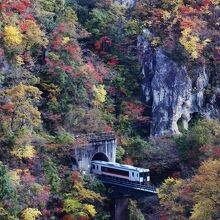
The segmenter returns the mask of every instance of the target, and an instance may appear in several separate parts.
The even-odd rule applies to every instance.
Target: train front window
[[[92,165],[92,168],[95,169],[95,165]]]
[[[145,180],[147,177],[148,175],[149,177],[149,172],[141,172],[140,175],[141,178],[142,176]]]
[[[140,177],[145,177],[145,173],[141,172],[143,173],[140,173]]]

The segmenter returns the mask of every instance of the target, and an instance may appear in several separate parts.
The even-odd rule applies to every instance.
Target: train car
[[[125,165],[117,163],[101,161],[96,160],[91,162],[91,172],[97,175],[103,175],[118,178],[134,182],[141,183],[150,182],[149,169],[147,169],[136,167],[129,165]]]

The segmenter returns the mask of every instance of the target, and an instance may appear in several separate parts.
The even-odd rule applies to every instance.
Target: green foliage
[[[44,161],[44,165],[46,177],[50,186],[51,191],[54,193],[56,193],[60,191],[61,187],[61,180],[58,174],[57,168],[55,164],[52,160],[51,158],[47,157],[46,157]]]
[[[99,220],[109,220],[111,216],[110,213],[103,210],[97,210],[96,219]]]
[[[87,175],[83,175],[82,177],[84,184],[84,186],[88,189],[100,194],[104,196],[106,191],[106,189],[102,182],[97,179],[94,175],[90,174],[85,174]]]
[[[150,145],[150,143],[144,140],[137,136],[129,139],[128,144],[125,148],[125,149],[130,157],[131,157],[134,163],[135,164],[137,165],[141,163],[144,159],[146,154],[145,154]]]
[[[3,165],[1,161],[0,162],[0,202],[0,209],[2,203],[3,207],[6,206],[6,207],[10,204],[12,204],[13,205],[9,208],[8,209],[9,213],[12,214],[12,215],[17,213],[17,196],[15,188],[14,188],[12,183],[8,175],[8,173],[6,168],[7,167]]]
[[[140,34],[142,28],[140,23],[139,20],[135,19],[131,19],[130,21],[129,19],[125,25],[125,30],[128,35],[132,35],[131,36]]]
[[[116,4],[115,4],[110,7],[111,8],[105,9],[96,9],[98,8],[93,9],[90,15],[90,18],[85,25],[88,30],[93,34],[93,37],[97,39],[103,35],[116,34],[117,32],[117,24],[116,22],[122,21],[124,20],[123,13],[123,9],[120,5]]]
[[[175,138],[176,143],[180,151],[183,155],[185,159],[190,159],[192,155],[192,152],[194,152],[194,156],[198,157],[199,153],[199,149],[203,146],[209,144],[214,144],[217,140],[220,135],[220,126],[218,122],[213,120],[212,120],[202,119],[204,120],[200,120],[192,126],[189,130],[184,132],[181,136]]]
[[[0,203],[0,219],[3,220],[17,220],[19,219],[15,217],[10,215],[3,207],[2,208]]]
[[[33,183],[35,184],[32,184],[31,189],[31,191],[35,194],[36,194],[43,190],[43,186],[37,183]]]
[[[122,161],[123,155],[124,157],[125,152],[124,148],[120,146],[117,146],[116,153],[116,161],[119,163],[123,162]]]
[[[82,205],[78,200],[70,199],[65,199],[64,202],[64,208],[63,210],[68,213],[75,213],[73,214],[79,213],[80,208],[81,210]]]
[[[62,10],[64,6],[65,1],[63,0],[51,0],[45,1],[41,0],[37,0],[37,3],[39,3],[42,9],[46,11],[51,12],[57,13],[61,11],[59,10]]]
[[[94,175],[87,174],[82,176],[84,184],[84,187],[97,193],[103,196],[103,197],[105,196],[107,191],[105,187],[102,182],[97,179]],[[106,220],[110,218],[110,215],[103,206],[104,205],[98,205],[100,206],[95,206],[96,212],[97,212],[95,218],[98,220]]]
[[[130,198],[128,206],[129,214],[129,220],[143,220],[145,219],[143,214],[142,213],[138,208],[137,206],[137,202],[131,199]]]
[[[141,89],[142,77],[139,69],[137,53],[137,34],[147,38],[153,51],[159,47],[180,64],[190,68],[196,63],[205,64],[210,75],[210,84],[213,80],[217,86],[219,63],[219,38],[216,31],[219,27],[218,8],[219,0],[201,1],[166,0],[154,1],[138,0],[133,8],[128,9],[112,0],[54,0],[42,1],[17,0],[15,1],[1,0],[0,23],[0,140],[1,160],[14,169],[9,171],[0,163],[0,219],[17,219],[17,200],[22,211],[19,216],[29,220],[37,218],[40,212],[33,207],[44,208],[43,219],[55,219],[55,207],[59,209],[53,199],[64,204],[64,212],[69,212],[76,220],[80,217],[103,219],[108,219],[109,215],[103,208],[105,187],[91,176],[79,177],[77,182],[72,176],[65,178],[70,172],[62,160],[69,151],[68,147],[74,143],[74,135],[81,133],[112,131],[116,132],[120,146],[117,150],[117,161],[121,162],[126,158],[137,165],[148,163],[157,170],[161,170],[173,163],[179,163],[179,156],[168,139],[160,140],[151,146],[146,140],[148,122],[145,116],[148,109],[143,104],[143,94]],[[219,175],[219,161],[211,161],[199,168],[199,173],[189,181],[169,179],[160,187],[159,194],[161,204],[171,219],[219,219],[218,197]],[[200,158],[219,158],[219,126],[214,121],[200,120],[175,140],[184,159],[198,163]],[[129,201],[130,219],[144,219],[135,201]],[[212,96],[212,86],[206,95]],[[44,163],[44,173],[38,168]],[[62,165],[58,169],[53,160]],[[142,35],[143,27],[148,30]],[[61,177],[64,184],[61,188]],[[13,186],[17,188],[18,196]]]
[[[55,137],[53,141],[53,142],[62,146],[65,146],[70,145],[74,143],[74,139],[73,135],[72,135],[64,130],[60,130]]]

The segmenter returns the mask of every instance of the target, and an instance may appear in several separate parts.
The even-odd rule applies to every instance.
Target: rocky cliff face
[[[206,66],[197,67],[193,70],[194,80],[192,80],[185,66],[179,65],[166,55],[162,48],[153,49],[145,39],[141,36],[138,40],[138,45],[140,53],[140,61],[142,69],[143,79],[142,87],[146,98],[146,101],[152,105],[152,117],[151,134],[154,136],[179,134],[178,124],[181,123],[184,128],[188,129],[188,124],[194,114],[197,113],[203,116],[211,118],[216,118],[220,117],[220,112],[218,106],[217,96],[220,92],[215,87],[212,91],[212,95],[209,96],[208,101],[205,97],[209,83],[209,78],[206,70]]]
[[[127,7],[128,8],[130,8],[134,6],[136,2],[136,0],[117,0],[115,1]]]

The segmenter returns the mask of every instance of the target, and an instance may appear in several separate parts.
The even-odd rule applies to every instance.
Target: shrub
[[[175,138],[176,143],[178,147],[178,148],[182,154],[183,158],[188,160],[193,158],[198,160],[200,155],[201,155],[200,148],[204,146],[205,145],[215,144],[215,143],[220,136],[220,125],[217,121],[204,119],[200,120],[192,126],[189,130],[184,132],[182,135]]]
[[[128,207],[129,213],[129,220],[143,220],[145,219],[143,214],[142,213],[137,207],[137,202],[131,199],[130,198]]]
[[[13,26],[9,25],[11,26],[5,26],[4,31],[4,40],[7,47],[12,48],[13,48],[22,44],[22,35],[20,31],[17,27]]]
[[[9,207],[8,210],[10,214],[16,214],[17,212],[17,196],[15,188],[14,188],[7,171],[6,166],[3,165],[1,161],[0,162],[0,200],[2,205],[6,205]]]
[[[32,208],[25,208],[27,209],[23,210],[21,216],[23,220],[34,220],[38,218],[41,214],[41,213],[38,209]]]
[[[46,177],[50,186],[51,191],[55,193],[59,192],[59,191],[61,187],[61,179],[59,177],[57,169],[55,163],[53,162],[51,158],[47,157],[47,159],[46,157],[44,161],[44,165],[46,176]]]

